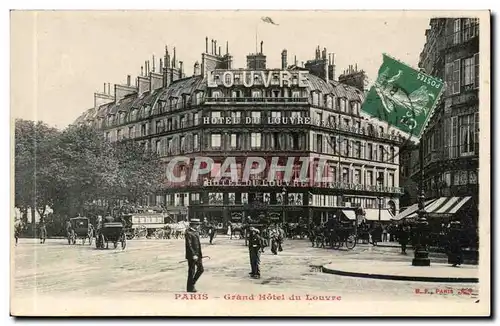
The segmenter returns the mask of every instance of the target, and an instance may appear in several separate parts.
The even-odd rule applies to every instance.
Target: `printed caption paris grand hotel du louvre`
[[[12,11],[11,18],[13,177],[11,228],[11,315],[20,316],[489,316],[490,312],[490,178],[489,173],[490,107],[490,17],[488,11],[271,11]]]

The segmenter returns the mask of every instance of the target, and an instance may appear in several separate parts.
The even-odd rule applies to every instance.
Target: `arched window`
[[[393,200],[389,200],[388,204],[390,212],[391,212],[393,216],[396,216],[396,205],[394,201]]]

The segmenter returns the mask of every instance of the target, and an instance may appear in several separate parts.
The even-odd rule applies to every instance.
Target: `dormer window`
[[[327,95],[326,98],[326,107],[328,108],[332,108],[332,97],[331,95]]]
[[[220,98],[222,94],[221,93],[220,91],[213,91],[212,93],[212,97],[215,98]]]

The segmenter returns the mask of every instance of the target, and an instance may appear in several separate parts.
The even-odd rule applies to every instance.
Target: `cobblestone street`
[[[289,240],[285,242],[283,252],[276,256],[267,249],[261,258],[261,279],[257,280],[248,277],[249,267],[248,251],[242,240],[231,240],[223,236],[218,236],[214,245],[209,245],[207,239],[202,239],[203,254],[212,257],[204,260],[205,271],[197,285],[200,294],[205,294],[212,300],[227,300],[227,295],[273,294],[289,296],[293,294],[302,296],[323,295],[325,299],[340,296],[343,301],[377,300],[385,301],[398,299],[402,301],[423,299],[444,302],[470,302],[475,299],[478,289],[477,284],[463,284],[414,282],[365,279],[325,274],[316,267],[338,260],[363,260],[406,261],[411,264],[412,252],[407,256],[400,255],[397,248],[383,248],[361,245],[349,251],[312,248],[307,240]],[[125,250],[118,249],[98,250],[93,246],[79,244],[70,246],[64,239],[51,239],[43,246],[30,239],[21,239],[15,250],[14,300],[42,300],[46,298],[64,298],[65,303],[74,300],[90,303],[107,298],[114,300],[139,297],[160,297],[164,299],[178,299],[185,289],[187,264],[182,261],[184,257],[184,240],[129,240]],[[416,294],[426,289],[440,289],[449,293],[441,295]],[[458,295],[458,291],[463,288],[472,288],[473,296]],[[446,262],[443,255],[437,257],[431,256],[433,262]]]

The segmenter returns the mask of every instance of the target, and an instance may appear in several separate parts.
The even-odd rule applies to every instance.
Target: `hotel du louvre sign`
[[[216,70],[208,74],[207,79],[207,86],[212,88],[221,86],[229,88],[239,84],[249,88],[255,86],[262,86],[266,87],[277,86],[281,87],[290,86],[307,87],[307,79],[308,71],[302,71],[270,70],[248,71],[250,70]]]
[[[302,188],[313,187],[335,189],[361,191],[384,192],[403,194],[403,188],[399,187],[390,187],[375,185],[368,185],[340,182],[323,182],[306,179],[304,180],[294,180],[290,181],[278,180],[256,179],[251,179],[246,181],[242,180],[233,180],[230,178],[220,178],[215,177],[211,178],[205,178],[203,182],[203,187],[239,187],[243,186],[264,187],[291,187]]]

